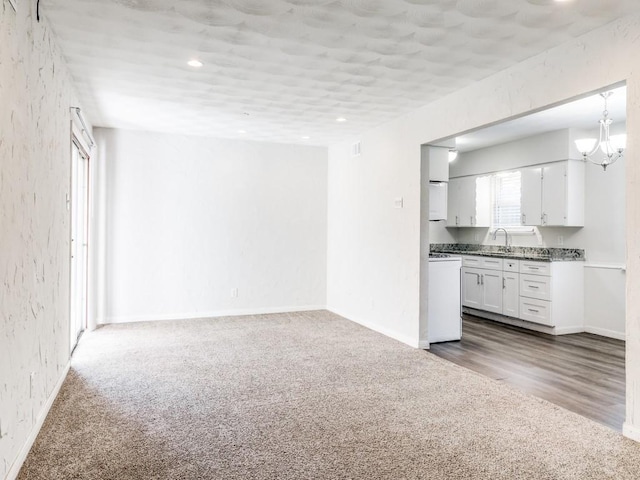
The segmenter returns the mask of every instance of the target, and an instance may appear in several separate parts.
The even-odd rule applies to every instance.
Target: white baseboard
[[[502,315],[475,309],[467,307],[463,307],[463,312],[475,316],[526,329],[552,335],[564,335],[585,332],[585,328],[581,325],[561,327],[552,327]]]
[[[620,332],[607,329],[586,326],[584,330],[585,332],[594,334],[610,338],[621,340],[626,340],[626,335],[624,332]]]
[[[580,333],[584,333],[586,328],[581,325],[579,326],[557,327],[555,327],[555,335],[562,335]]]
[[[380,326],[365,320],[356,318],[346,313],[334,308],[327,306],[326,309],[331,312],[353,322],[401,342],[415,348],[421,348],[419,340],[397,332],[388,328]]]
[[[626,422],[623,425],[623,435],[628,438],[637,442],[640,442],[640,428],[631,425]]]
[[[36,421],[31,430],[30,434],[8,472],[8,473],[4,480],[15,480],[18,476],[20,470],[29,453],[55,400],[70,369],[70,360],[65,367],[53,390],[41,410]]]
[[[157,315],[150,314],[146,315],[106,317],[99,319],[101,325],[107,324],[128,323],[152,321],[163,321],[178,320],[195,319],[219,317],[252,315],[278,313],[287,313],[307,311],[322,310],[326,309],[326,305],[304,305],[302,306],[268,307],[263,308],[219,310],[215,311],[180,313],[176,313]]]

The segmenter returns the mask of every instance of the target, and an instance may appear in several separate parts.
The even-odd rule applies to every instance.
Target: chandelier
[[[584,160],[602,166],[604,170],[623,156],[624,149],[626,148],[626,134],[610,136],[610,126],[613,121],[609,116],[607,104],[609,98],[614,92],[604,92],[599,95],[604,99],[604,109],[602,117],[599,121],[599,139],[593,138],[586,138],[574,140],[576,147],[583,157]],[[596,155],[599,149],[602,155]]]

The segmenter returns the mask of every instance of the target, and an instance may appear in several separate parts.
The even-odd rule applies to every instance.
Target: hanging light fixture
[[[599,122],[600,127],[599,132],[599,139],[589,138],[577,139],[575,142],[576,147],[582,155],[584,160],[602,166],[605,171],[607,167],[623,156],[624,149],[626,148],[626,134],[610,136],[610,126],[613,121],[609,116],[608,107],[608,99],[614,92],[604,92],[600,94],[604,101],[604,108],[603,115]],[[594,157],[598,150],[601,150],[603,156]]]

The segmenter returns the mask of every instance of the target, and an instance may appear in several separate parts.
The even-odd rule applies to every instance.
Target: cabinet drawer
[[[463,255],[462,258],[462,266],[465,267],[480,267],[482,263],[482,257],[477,256]]]
[[[551,276],[551,262],[546,262],[526,261],[522,260],[524,261],[520,261],[520,273],[530,274],[535,275],[540,275]]]
[[[519,317],[520,319],[544,325],[553,326],[551,319],[551,302],[523,297],[520,297],[520,313]]]
[[[504,259],[503,264],[503,271],[508,272],[519,272],[520,263],[519,260],[516,260]]]
[[[467,267],[473,267],[486,269],[493,270],[503,270],[503,258],[487,257],[480,256],[462,255],[462,266]]]
[[[551,279],[552,278],[538,275],[524,274],[520,274],[520,296],[550,301],[551,299]]]
[[[503,267],[503,258],[485,257],[481,257],[481,263],[480,267],[482,268],[494,270],[498,270],[502,271]]]

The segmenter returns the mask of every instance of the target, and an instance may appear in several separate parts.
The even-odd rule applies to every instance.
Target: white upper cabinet
[[[542,226],[584,226],[584,185],[585,179],[584,162],[568,160],[534,167],[529,167],[521,170],[521,225]]]
[[[449,148],[428,146],[423,146],[423,155],[425,152],[428,156],[429,162],[429,180],[433,182],[449,182]]]
[[[580,161],[566,161],[543,166],[542,176],[542,226],[584,226],[584,201],[585,167],[584,163]]]
[[[542,225],[546,226],[549,225],[555,226],[566,225],[567,215],[567,167],[566,162],[544,165],[542,173]]]
[[[529,167],[521,170],[521,225],[534,226],[541,225],[542,219],[542,167]]]
[[[469,176],[451,179],[449,183],[447,218],[447,226],[462,227],[486,227],[490,226],[490,177],[486,176]]]

